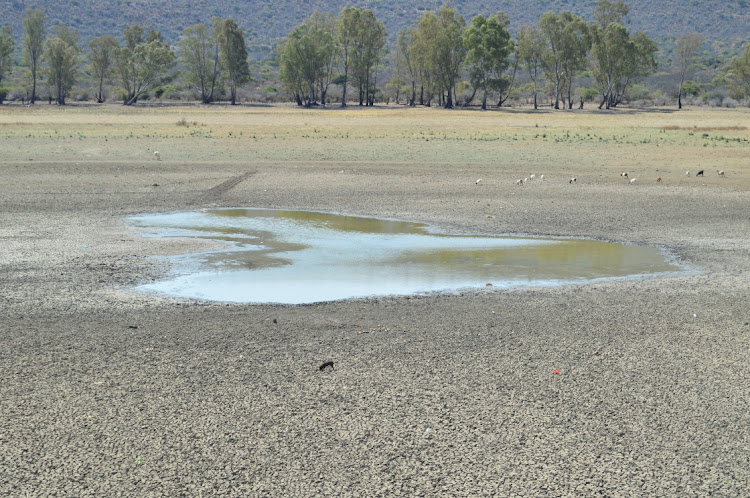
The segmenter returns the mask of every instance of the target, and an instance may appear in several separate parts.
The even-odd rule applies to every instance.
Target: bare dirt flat
[[[287,106],[54,107],[0,107],[0,495],[131,496],[498,495],[743,495],[750,487],[750,110],[621,109],[614,112],[511,109],[491,111],[389,108],[305,110]],[[132,286],[164,276],[171,263],[154,257],[206,248],[194,240],[144,238],[125,222],[128,215],[198,209],[216,206],[305,209],[424,222],[460,233],[580,236],[665,247],[690,271],[677,275],[550,288],[482,289],[461,293],[363,299],[292,307],[201,302],[136,293]],[[545,182],[514,183],[532,174],[545,175]],[[335,371],[319,372],[320,363],[334,361]],[[637,181],[633,186],[619,176],[624,170]]]

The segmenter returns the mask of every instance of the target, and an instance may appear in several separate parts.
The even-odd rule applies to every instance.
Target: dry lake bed
[[[620,109],[612,112],[509,109],[494,111],[388,108],[303,110],[292,106],[177,106],[125,108],[117,105],[56,107],[41,105],[0,107],[0,495],[268,496],[359,495],[743,495],[750,486],[750,135],[749,109]],[[173,276],[188,254],[218,254],[228,241],[186,233],[154,238],[134,219],[249,208],[338,215],[426,226],[441,233],[494,239],[500,236],[616,242],[666,255],[679,270],[627,278],[585,280],[556,285],[484,285],[443,292],[425,291],[296,305],[252,304],[143,291]]]

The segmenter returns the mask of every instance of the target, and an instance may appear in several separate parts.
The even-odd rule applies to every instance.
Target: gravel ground
[[[624,186],[618,179],[599,181],[599,172],[583,171],[572,186],[562,170],[547,167],[547,181],[516,188],[512,171],[502,177],[486,167],[435,172],[435,166],[358,165],[273,163],[184,165],[162,161],[144,169],[131,163],[0,163],[0,329],[0,495],[116,496],[511,495],[744,495],[750,487],[750,242],[750,195],[745,177]],[[123,221],[126,215],[213,207],[250,206],[317,210],[418,221],[469,233],[525,233],[591,237],[665,246],[691,271],[681,275],[550,288],[486,289],[466,293],[366,299],[292,307],[195,302],[134,293],[131,286],[163,276],[169,263],[147,257],[200,249],[195,241],[145,239]],[[334,360],[335,371],[318,371],[319,364]]]

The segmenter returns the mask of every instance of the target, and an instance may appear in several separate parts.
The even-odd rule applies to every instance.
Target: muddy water
[[[508,287],[519,285],[552,285],[606,278],[653,274],[680,270],[668,262],[659,249],[589,240],[511,237],[469,236],[440,233],[423,224],[313,212],[253,209],[218,209],[214,210],[134,217],[129,220],[147,236],[164,237],[195,237],[226,242],[221,250],[175,257],[175,274],[170,279],[138,287],[143,290],[183,297],[234,302],[299,304],[357,297],[410,294],[433,291],[446,291],[487,286]]]

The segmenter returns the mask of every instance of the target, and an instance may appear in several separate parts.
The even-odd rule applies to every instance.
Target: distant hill
[[[339,0],[113,0],[0,0],[1,24],[10,24],[19,40],[21,35],[21,19],[28,5],[41,8],[48,17],[48,26],[64,22],[78,31],[84,43],[93,37],[110,33],[120,38],[126,24],[139,23],[160,30],[169,41],[176,41],[183,28],[201,22],[206,22],[213,16],[232,17],[242,25],[256,53],[265,51],[316,9],[337,14],[344,5],[353,5],[372,9],[378,18],[385,23],[390,37],[394,38],[399,29],[415,24],[425,10],[438,10],[443,0],[373,0],[358,2]],[[719,46],[733,45],[750,40],[750,0],[632,0],[627,2],[630,7],[630,28],[643,31],[661,43],[666,43],[683,33],[697,31]],[[589,20],[596,0],[453,0],[452,6],[468,20],[476,14],[488,15],[503,10],[510,16],[513,32],[522,24],[536,24],[542,12],[568,10]]]

